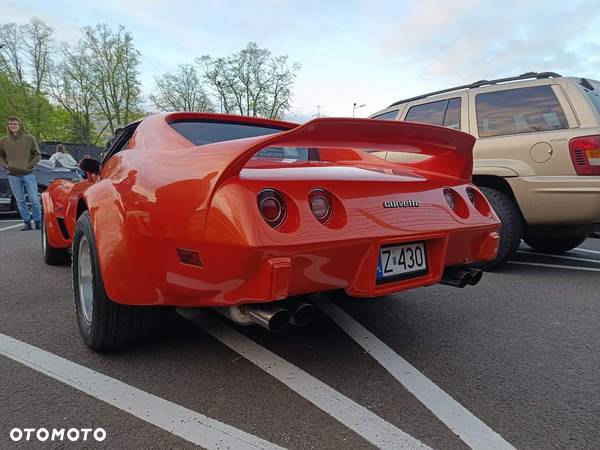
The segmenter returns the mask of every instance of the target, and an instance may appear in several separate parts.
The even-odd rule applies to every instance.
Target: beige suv
[[[535,249],[545,252],[563,252],[578,246],[589,233],[600,226],[600,82],[584,78],[564,77],[552,72],[537,73],[533,72],[514,77],[492,80],[485,80],[399,101],[369,117],[376,119],[411,121],[439,125],[461,130],[475,136],[473,180],[488,197],[502,221],[500,247],[497,260],[487,266],[494,267],[509,259],[517,249],[521,239]],[[387,158],[394,157],[398,153],[389,152]]]

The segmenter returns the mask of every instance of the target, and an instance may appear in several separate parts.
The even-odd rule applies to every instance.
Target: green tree
[[[45,90],[46,89],[51,59],[53,40],[53,29],[44,22],[34,17],[29,23],[22,25],[10,23],[0,25],[0,45],[2,49],[0,56],[0,72],[11,81],[10,101],[14,110],[20,110],[24,121],[30,126],[29,130],[39,141],[47,131],[45,123],[49,119],[52,109],[49,104]]]
[[[208,55],[196,59],[196,63],[200,66],[203,71],[204,80],[216,95],[222,112],[271,118],[281,118],[291,107],[292,87],[300,67],[298,63],[288,63],[288,56],[273,56],[269,50],[260,48],[255,42],[250,42],[245,49],[228,57],[214,58]]]
[[[12,79],[4,73],[0,73],[0,123],[4,124],[8,117],[15,115],[22,119],[24,126],[28,132],[36,131],[36,139],[40,141],[47,140],[66,140],[69,135],[69,131],[71,127],[71,121],[66,110],[57,105],[53,105],[45,96],[37,96],[30,86],[15,84]],[[36,123],[37,113],[44,119]],[[0,134],[4,134],[4,126],[1,127]]]
[[[140,108],[141,95],[138,69],[141,55],[133,44],[132,35],[122,26],[112,28],[105,24],[83,28],[83,38],[71,46],[65,45],[59,50],[55,49],[52,28],[40,20],[35,18],[26,24],[6,23],[0,25],[0,116],[18,115],[36,139],[65,139],[86,145],[95,144],[106,134],[113,135],[116,128],[140,117],[143,113]]]
[[[82,145],[93,145],[99,140],[99,136],[103,130],[96,131],[95,122],[100,121],[101,111],[97,104],[95,84],[91,77],[92,71],[85,49],[80,43],[73,50],[67,46],[63,47],[63,59],[52,71],[49,84],[51,94],[54,100],[63,107],[69,116],[70,142],[78,143]]]
[[[164,111],[198,111],[210,112],[214,111],[214,107],[204,89],[202,85],[201,79],[195,67],[191,65],[180,65],[179,70],[175,73],[167,73],[155,78],[157,93],[151,95],[150,99],[157,108]]]
[[[99,24],[94,27],[84,27],[84,37],[80,44],[85,50],[84,56],[86,60],[86,64],[90,71],[90,80],[94,87],[94,97],[109,130],[113,134],[117,128],[139,117],[140,113],[141,94],[138,68],[140,61],[140,52],[134,47],[132,35],[122,25],[113,30],[106,24]]]
[[[51,49],[53,42],[53,29],[45,23],[37,18],[33,18],[30,22],[23,27],[23,34],[25,38],[23,43],[27,60],[29,61],[30,71],[30,83],[32,87],[34,96],[34,110],[32,116],[34,123],[34,129],[35,137],[40,139],[44,133],[48,131],[44,122],[49,121],[52,110],[47,99],[45,89],[47,85],[48,75],[51,64]]]
[[[12,75],[4,70],[0,72],[0,120],[2,120],[2,128],[1,132],[4,133],[4,119],[10,116],[15,115],[19,117],[24,121],[28,121],[29,110],[31,109],[30,100],[30,93],[28,92],[27,85],[16,84]]]

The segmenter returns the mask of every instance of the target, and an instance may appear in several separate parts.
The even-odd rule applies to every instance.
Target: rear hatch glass
[[[246,138],[268,135],[288,130],[287,128],[239,122],[223,122],[204,120],[182,120],[169,123],[176,131],[195,145],[204,145],[213,143]]]
[[[580,85],[586,94],[599,115],[600,115],[600,82],[593,80],[589,79],[585,79],[585,83],[583,79]],[[594,88],[591,90],[586,87],[586,83],[587,84]]]

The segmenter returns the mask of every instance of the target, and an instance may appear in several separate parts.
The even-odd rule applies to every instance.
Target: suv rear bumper
[[[534,177],[515,177],[505,178],[511,187],[526,221],[530,225],[579,225],[600,223],[600,176],[536,176]]]

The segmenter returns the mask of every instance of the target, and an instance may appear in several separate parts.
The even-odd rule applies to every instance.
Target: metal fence
[[[76,144],[63,143],[65,149],[76,161],[80,161],[85,155],[89,155],[93,158],[100,159],[100,152],[102,151],[102,147],[88,146],[84,146]],[[55,142],[51,141],[49,142],[43,142],[39,144],[40,152],[46,154],[50,155],[56,152],[56,145],[61,142]]]

